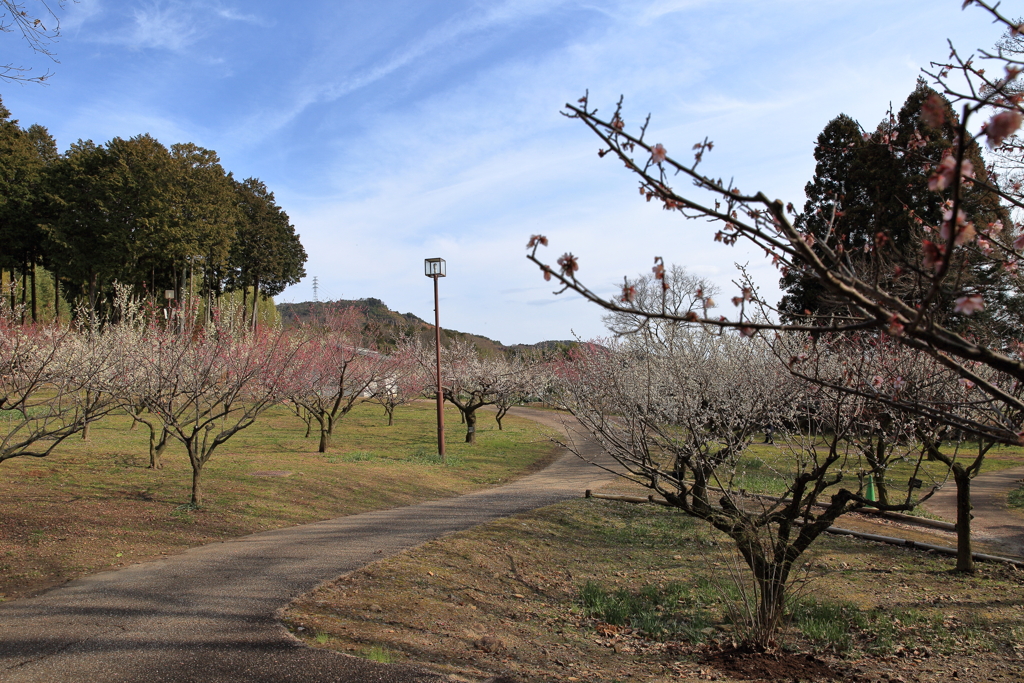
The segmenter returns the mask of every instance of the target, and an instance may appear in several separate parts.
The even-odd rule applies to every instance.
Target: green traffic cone
[[[870,501],[875,502],[878,500],[876,491],[875,484],[874,476],[868,476],[866,488],[865,493],[865,498]]]

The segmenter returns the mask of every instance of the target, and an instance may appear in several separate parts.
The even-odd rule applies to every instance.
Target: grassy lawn
[[[330,582],[294,603],[285,622],[312,646],[420,665],[476,679],[505,674],[521,681],[592,681],[599,682],[736,680],[707,661],[709,655],[741,638],[737,581],[747,578],[728,539],[672,509],[592,499],[573,501],[502,520],[432,542]],[[786,648],[812,653],[839,673],[836,680],[869,681],[1021,680],[1024,669],[1024,573],[1010,567],[982,564],[976,577],[967,578],[952,574],[953,559],[841,537],[823,536],[805,557],[782,639]]]
[[[317,437],[304,438],[305,424],[283,406],[275,408],[216,452],[204,469],[205,507],[188,511],[191,471],[183,447],[171,440],[164,454],[164,470],[148,470],[148,429],[141,424],[132,429],[130,417],[113,415],[92,426],[88,442],[73,436],[47,459],[13,459],[0,465],[0,494],[5,502],[0,515],[0,597],[10,598],[28,594],[90,572],[176,552],[203,543],[262,530],[450,496],[501,483],[549,460],[558,451],[549,440],[549,431],[529,420],[507,415],[499,432],[491,414],[480,414],[476,445],[466,445],[457,410],[446,409],[446,465],[436,455],[436,412],[433,404],[423,403],[398,408],[391,428],[379,406],[365,402],[337,424],[331,452],[317,454]]]

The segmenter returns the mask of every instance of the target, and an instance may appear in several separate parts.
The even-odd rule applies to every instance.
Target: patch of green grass
[[[867,629],[868,619],[854,604],[843,601],[821,601],[811,598],[796,602],[792,610],[791,616],[793,623],[812,644],[830,649],[838,653],[845,653],[853,648],[853,629]]]
[[[812,644],[842,654],[859,647],[869,653],[880,655],[891,655],[899,648],[910,650],[921,647],[928,647],[942,654],[949,654],[967,647],[986,649],[994,646],[989,631],[992,626],[984,616],[974,613],[962,619],[945,617],[907,608],[860,610],[851,602],[803,599],[794,606],[791,615],[793,623]]]
[[[1023,486],[1008,493],[1007,500],[1009,507],[1020,509],[1024,509],[1024,486]]]
[[[689,541],[698,525],[694,519],[681,514],[676,510],[667,507],[635,505],[610,501],[601,501],[596,504],[615,506],[617,513],[613,523],[603,523],[599,520],[568,518],[564,521],[568,526],[576,525],[588,535],[592,535],[608,546],[628,544],[668,550],[677,547],[679,543]]]
[[[437,451],[437,447],[432,448],[420,448],[408,456],[408,461],[420,464],[440,465],[443,461],[441,456]],[[458,465],[457,460],[447,455],[447,452],[443,463],[451,466]]]
[[[362,654],[365,658],[375,662],[386,664],[390,664],[395,662],[395,658],[392,652],[385,647],[378,645],[374,645],[362,651]]]
[[[328,460],[332,462],[369,462],[381,459],[374,452],[360,450],[341,454],[337,456],[328,455]]]
[[[636,591],[621,589],[610,591],[594,581],[588,581],[579,589],[578,601],[587,614],[611,625],[628,627],[641,632],[650,638],[659,639],[680,635],[690,642],[699,643],[706,637],[704,631],[711,623],[710,616],[692,598],[689,588],[680,583],[671,583],[664,585],[649,584]]]
[[[874,636],[874,641],[869,643],[865,649],[883,654],[890,654],[898,647],[909,649],[927,646],[942,654],[949,654],[965,650],[986,650],[994,647],[988,619],[976,613],[962,617],[946,618],[937,614],[928,614],[916,609],[899,609],[894,610],[873,610],[868,613],[869,625],[866,630],[869,636]]]

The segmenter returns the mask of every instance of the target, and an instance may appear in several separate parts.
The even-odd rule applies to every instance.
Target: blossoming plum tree
[[[291,382],[296,380],[294,359],[295,348],[282,330],[266,329],[255,332],[233,330],[214,319],[210,325],[175,327],[150,326],[134,350],[121,356],[122,362],[132,364],[122,368],[122,375],[131,378],[130,395],[140,397],[143,405],[158,416],[169,435],[184,446],[192,468],[191,506],[201,506],[203,501],[202,470],[217,449],[238,433],[254,424],[260,414],[292,390]]]
[[[867,498],[867,481],[885,474],[893,460],[907,457],[920,463],[921,449],[914,443],[898,444],[894,436],[913,432],[914,417],[894,410],[883,420],[879,414],[866,415],[861,397],[795,378],[775,357],[776,351],[762,338],[679,326],[669,343],[652,343],[650,336],[628,335],[611,342],[583,344],[556,368],[556,402],[575,416],[621,467],[609,470],[660,493],[669,504],[686,514],[706,521],[732,539],[753,577],[747,637],[751,645],[771,650],[785,606],[786,590],[802,554],[839,516],[868,504],[888,510],[905,510],[914,506],[912,486],[898,496],[894,485],[882,503]],[[818,368],[846,383],[850,377],[836,356],[814,358]],[[775,434],[774,445],[751,448],[756,438],[769,427]],[[761,486],[766,476],[782,488],[769,497]],[[867,435],[888,446],[875,450]]]
[[[466,425],[465,443],[476,443],[477,411],[482,407],[495,404],[505,395],[509,395],[518,380],[515,369],[502,358],[481,358],[474,343],[462,340],[456,340],[448,346],[441,349],[441,379],[443,398],[458,409]],[[434,350],[422,347],[420,353],[420,364],[432,374],[434,363]]]
[[[496,390],[494,403],[496,410],[495,417],[499,430],[503,429],[502,420],[512,407],[544,393],[548,383],[547,364],[534,356],[518,354],[506,358],[493,360],[493,372],[501,378]]]
[[[85,342],[74,329],[57,325],[41,326],[24,326],[16,322],[16,315],[0,309],[0,462],[17,457],[47,457],[64,440],[83,431],[89,424],[103,417],[116,406],[111,391],[117,377],[109,348],[103,345]]]
[[[829,391],[837,400],[842,394],[857,405],[859,426],[851,431],[851,441],[861,453],[883,504],[887,502],[887,464],[924,454],[948,467],[942,479],[930,483],[939,486],[951,475],[957,490],[957,569],[968,574],[974,570],[971,536],[971,479],[979,473],[985,456],[995,443],[991,438],[971,437],[967,431],[949,426],[951,422],[983,424],[999,418],[999,407],[967,380],[930,356],[907,347],[885,335],[835,335],[815,340],[799,334],[779,335],[773,343],[777,354],[787,363],[791,374]],[[1022,388],[1009,377],[979,366],[975,370],[1008,393],[1019,396]],[[895,482],[897,488],[920,488],[925,482],[916,473],[912,481]]]
[[[375,387],[386,381],[387,365],[384,357],[362,341],[359,309],[324,303],[301,332],[302,345],[296,356],[296,375],[291,400],[306,410],[318,424],[320,433],[319,452],[323,453],[329,450],[335,422],[349,413],[363,398],[371,395]]]
[[[371,389],[370,401],[377,403],[383,408],[388,419],[388,426],[393,426],[395,408],[405,405],[423,396],[434,380],[420,362],[420,345],[415,340],[403,339],[396,344],[396,348],[382,359],[383,365],[380,378]]]

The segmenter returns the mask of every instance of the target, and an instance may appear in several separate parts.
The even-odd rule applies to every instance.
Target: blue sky
[[[962,51],[992,47],[1000,33],[978,9],[960,10],[961,0],[658,0],[326,1],[171,1],[81,0],[62,11],[63,35],[54,47],[59,65],[32,54],[11,33],[3,36],[6,60],[56,72],[48,86],[3,84],[0,94],[15,118],[48,127],[62,151],[79,138],[97,142],[149,132],[166,144],[189,141],[218,151],[226,170],[264,180],[291,217],[309,255],[306,280],[284,292],[277,301],[311,300],[313,275],[320,283],[320,299],[379,297],[393,309],[433,318],[432,284],[423,275],[423,258],[441,256],[447,261],[448,277],[441,281],[441,325],[513,343],[602,335],[601,310],[570,294],[556,296],[525,257],[525,243],[534,232],[550,237],[549,262],[568,250],[580,256],[580,277],[598,292],[612,293],[623,276],[648,272],[655,255],[711,279],[731,293],[735,262],[748,263],[768,299],[777,299],[777,275],[758,254],[714,243],[709,227],[668,214],[638,197],[635,180],[612,158],[598,159],[598,138],[558,112],[589,89],[592,103],[606,112],[624,94],[627,126],[652,113],[648,137],[679,157],[707,135],[716,143],[705,169],[711,175],[735,178],[738,186],[803,205],[803,186],[813,173],[813,141],[830,118],[845,112],[872,129],[892,104],[898,109],[928,62],[948,55],[947,37]]]

